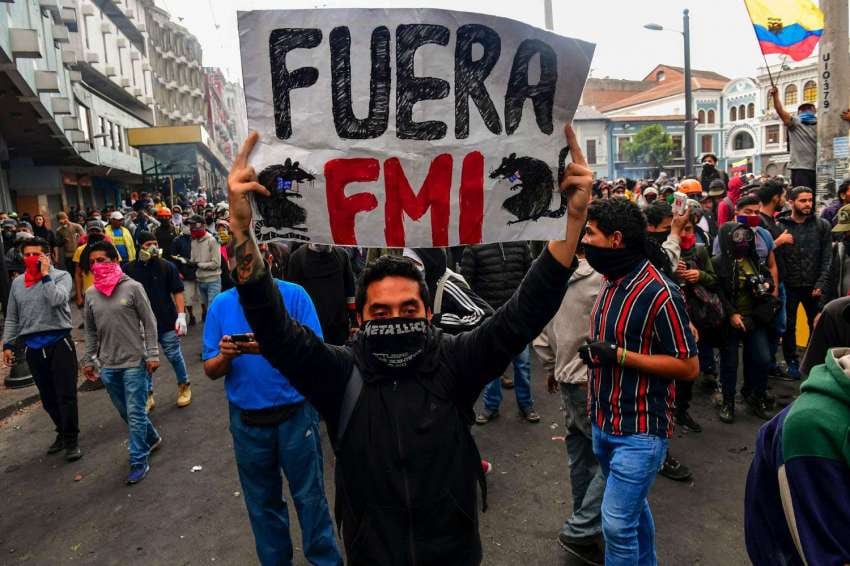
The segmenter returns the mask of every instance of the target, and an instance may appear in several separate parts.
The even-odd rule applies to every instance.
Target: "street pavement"
[[[195,326],[183,343],[192,381],[193,401],[189,408],[177,409],[175,376],[166,361],[156,375],[156,407],[151,417],[165,441],[153,458],[147,479],[130,488],[123,483],[127,472],[127,430],[103,390],[79,394],[81,446],[86,455],[78,462],[67,464],[60,457],[44,455],[54,435],[49,419],[38,404],[18,412],[0,424],[0,564],[190,565],[195,564],[247,565],[256,563],[253,542],[235,466],[222,380],[212,381],[204,376],[200,359],[201,327]],[[531,424],[519,420],[513,393],[506,390],[500,418],[473,430],[483,456],[496,466],[489,476],[489,510],[480,516],[485,565],[574,565],[556,543],[556,535],[571,507],[563,422],[558,396],[547,394],[539,363],[533,366],[533,388],[541,423]],[[759,421],[740,404],[735,425],[722,425],[714,415],[709,394],[697,386],[692,413],[705,429],[700,435],[677,430],[671,444],[672,453],[695,472],[692,482],[678,483],[659,476],[650,497],[656,524],[660,565],[748,565],[743,539],[743,498],[746,478]],[[326,491],[333,510],[333,457],[324,434]],[[290,506],[296,565],[305,564],[294,508]],[[791,384],[773,382],[774,392],[787,397],[795,390]]]

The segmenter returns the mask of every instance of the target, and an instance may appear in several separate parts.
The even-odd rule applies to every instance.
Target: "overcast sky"
[[[692,66],[696,69],[716,71],[729,77],[754,76],[764,64],[742,0],[592,0],[586,1],[554,0],[554,28],[557,33],[596,43],[596,49],[592,66],[592,76],[635,79],[643,78],[657,63],[683,66],[682,38],[679,34],[645,30],[642,24],[652,22],[681,31],[683,8],[691,9]],[[203,65],[221,67],[229,79],[242,82],[236,21],[236,10],[288,8],[391,7],[424,7],[462,10],[514,18],[544,28],[544,0],[324,0],[156,0],[157,4],[169,11],[173,17],[199,38],[203,49]],[[771,65],[779,62],[778,56],[768,56]]]

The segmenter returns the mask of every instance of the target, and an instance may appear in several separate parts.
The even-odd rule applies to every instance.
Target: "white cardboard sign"
[[[503,18],[470,13],[425,9],[320,9],[239,12],[238,21],[249,126],[261,134],[251,161],[272,197],[255,199],[255,232],[259,241],[278,239],[376,247],[436,247],[497,241],[558,239],[564,235],[566,203],[556,189],[567,156],[563,127],[574,115],[590,66],[594,45]]]

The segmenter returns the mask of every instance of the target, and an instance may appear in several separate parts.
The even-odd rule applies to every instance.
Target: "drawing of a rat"
[[[510,191],[519,190],[519,194],[508,197],[501,206],[514,216],[515,220],[508,221],[508,225],[531,220],[535,221],[542,217],[547,218],[560,218],[566,213],[568,200],[565,194],[561,193],[559,209],[549,210],[556,184],[551,170],[544,161],[532,157],[524,156],[518,157],[513,152],[510,156],[503,158],[499,167],[490,174],[490,179],[508,179],[512,184]],[[559,154],[558,180],[563,177],[566,157],[569,151],[569,147],[564,147]]]
[[[293,200],[303,198],[298,189],[298,184],[316,180],[313,175],[299,167],[299,162],[287,158],[283,165],[277,164],[266,167],[258,175],[259,182],[271,193],[269,197],[257,197],[257,206],[264,220],[264,225],[270,227],[278,229],[286,228],[306,232],[308,228],[304,225],[307,219],[307,214],[304,208],[294,203]]]

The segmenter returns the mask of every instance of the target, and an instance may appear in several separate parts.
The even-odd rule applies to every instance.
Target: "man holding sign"
[[[336,451],[336,503],[349,565],[437,564],[480,565],[482,553],[477,517],[477,482],[482,489],[482,504],[486,509],[486,489],[478,451],[469,429],[475,401],[485,385],[534,339],[558,310],[575,265],[575,251],[585,220],[593,179],[571,126],[564,129],[573,160],[559,184],[567,202],[565,239],[550,242],[512,298],[476,330],[449,337],[432,327],[427,285],[415,265],[405,258],[383,257],[369,265],[361,275],[356,304],[361,329],[350,347],[328,346],[309,329],[295,322],[287,313],[251,233],[253,195],[268,195],[247,159],[260,137],[252,132],[235,161],[228,180],[232,228],[234,233],[237,289],[244,312],[263,354],[324,417]]]

